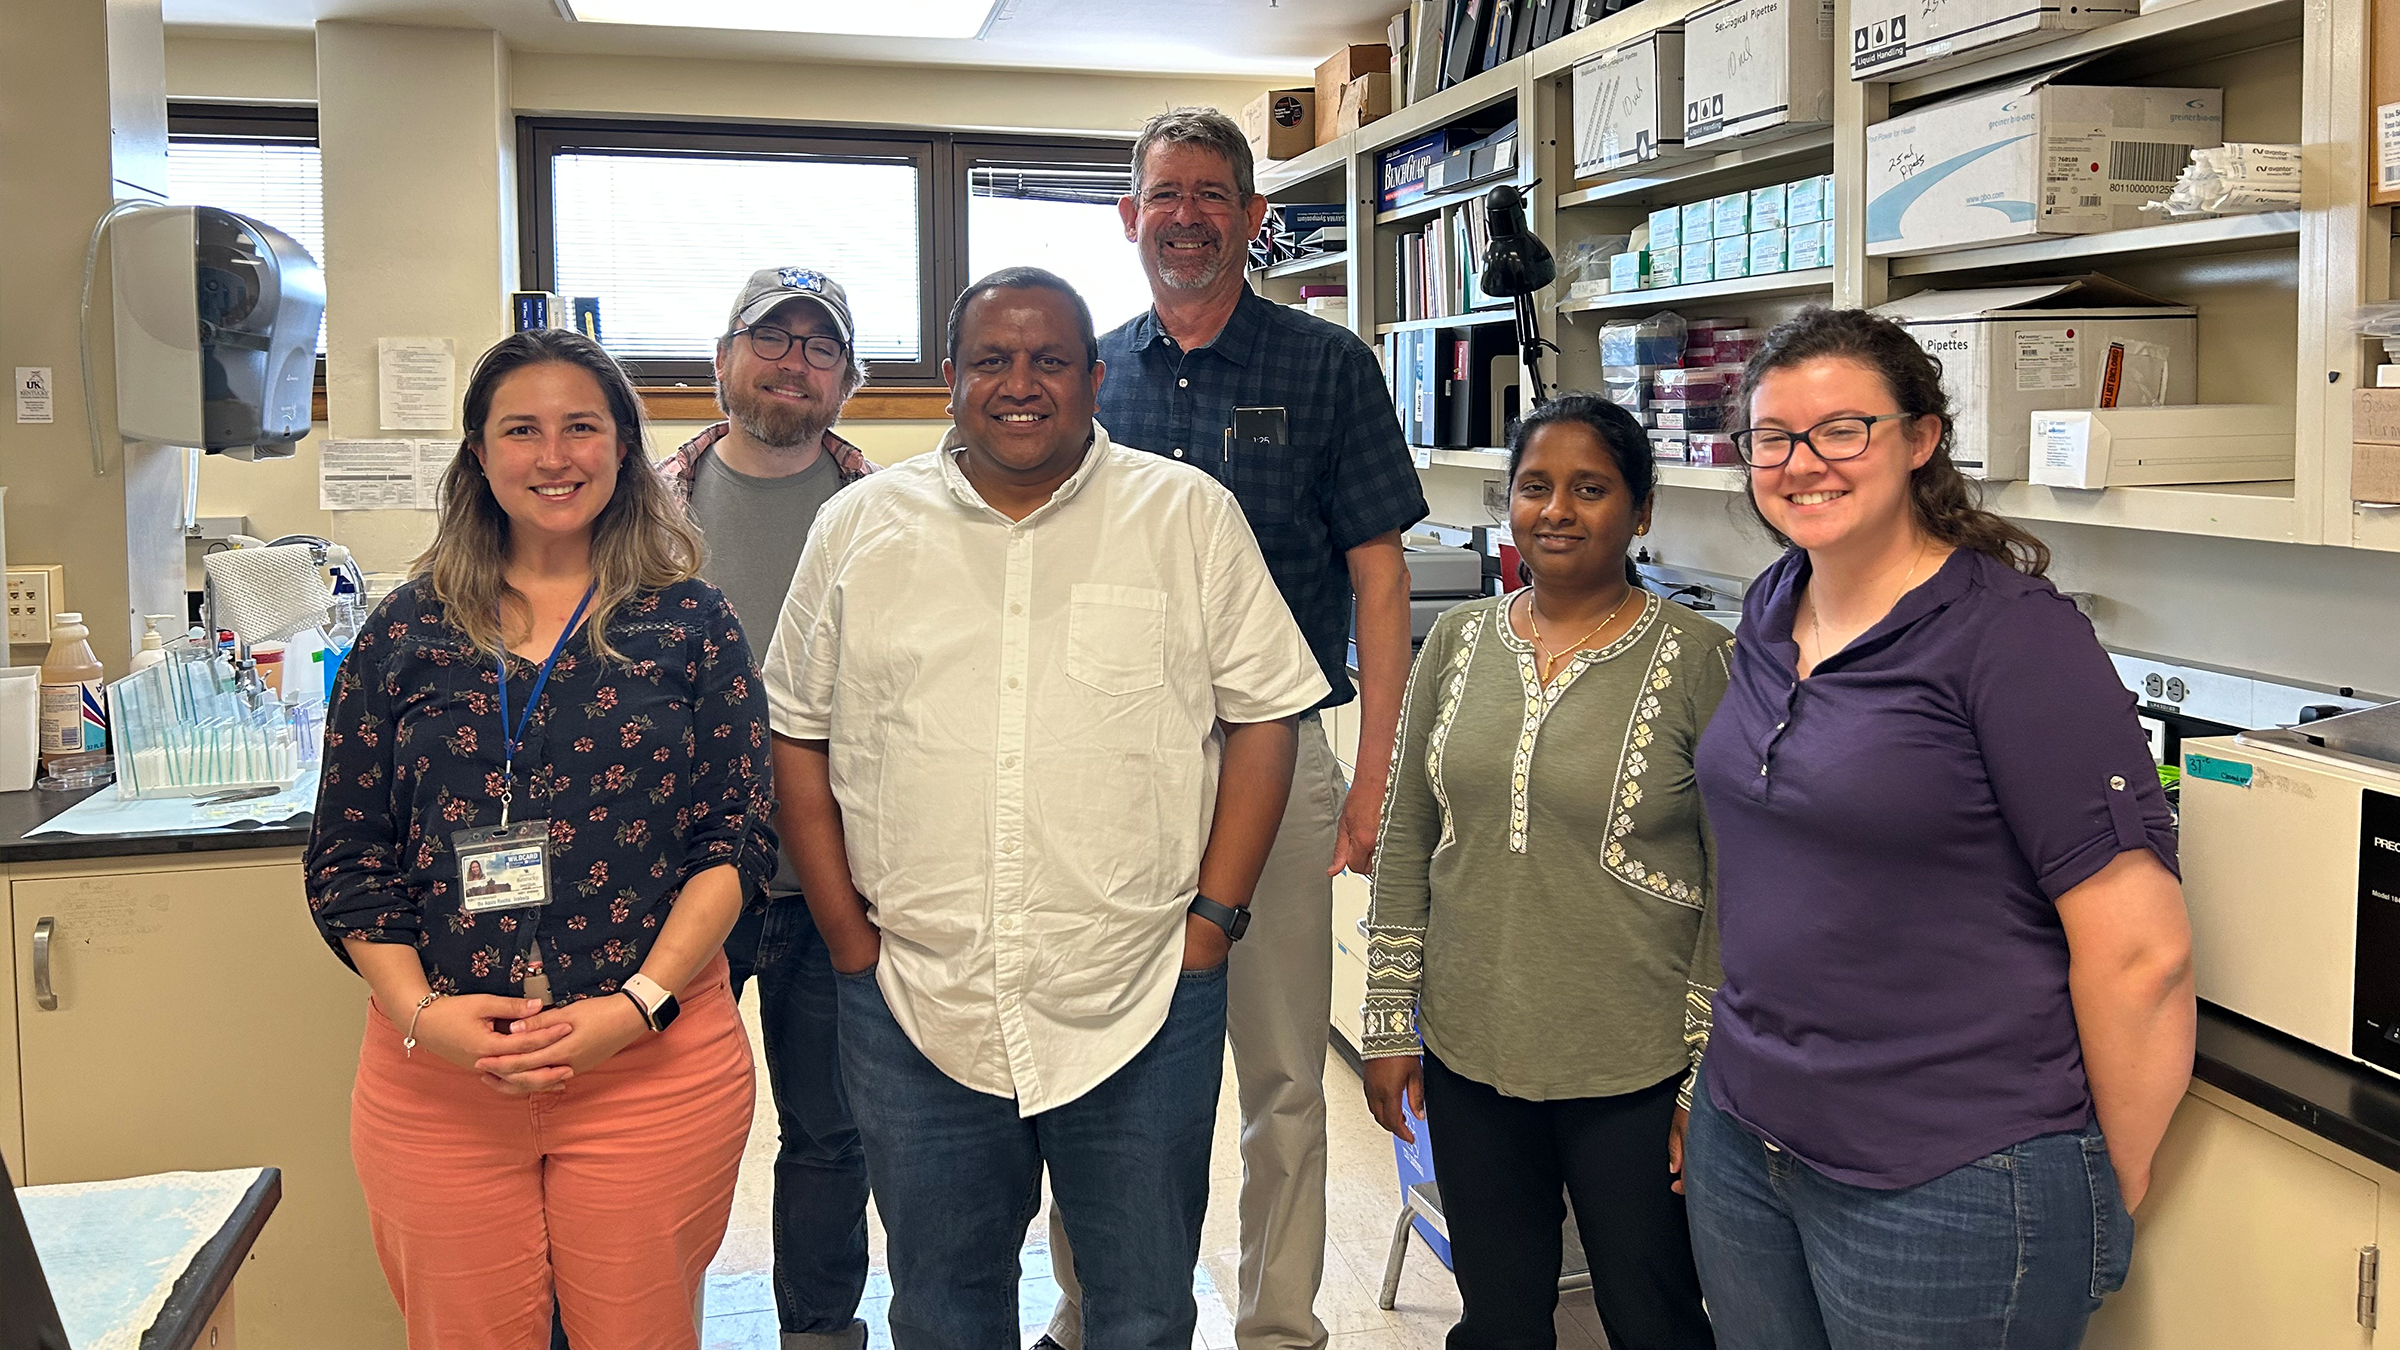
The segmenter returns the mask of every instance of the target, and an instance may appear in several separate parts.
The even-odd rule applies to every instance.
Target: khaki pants
[[[1312,1307],[1322,1278],[1326,1232],[1326,1114],[1322,1078],[1330,1026],[1332,897],[1327,868],[1333,859],[1344,786],[1319,718],[1314,713],[1300,722],[1295,775],[1283,822],[1253,898],[1251,927],[1230,955],[1228,1024],[1241,1116],[1240,1253],[1235,1331],[1240,1350],[1318,1350],[1328,1338]],[[1082,1350],[1081,1295],[1065,1233],[1053,1205],[1050,1223],[1052,1269],[1062,1295],[1047,1334],[1067,1350]]]

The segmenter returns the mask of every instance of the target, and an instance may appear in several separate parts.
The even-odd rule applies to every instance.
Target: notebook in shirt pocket
[[[1129,695],[1163,685],[1166,594],[1160,590],[1095,583],[1078,583],[1071,589],[1066,666],[1070,677],[1107,695]]]

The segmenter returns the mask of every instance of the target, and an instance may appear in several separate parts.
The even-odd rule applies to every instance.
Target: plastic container
[[[40,670],[35,666],[0,668],[0,791],[24,791],[34,787],[37,769],[40,714]]]
[[[1729,434],[1696,432],[1688,436],[1687,447],[1688,462],[1695,465],[1718,466],[1738,466],[1742,463]]]
[[[252,646],[251,654],[256,670],[269,693],[277,700],[281,700],[286,652],[284,643],[262,642]]]
[[[88,642],[88,629],[83,625],[79,611],[56,614],[48,654],[40,670],[41,701],[40,746],[46,769],[52,760],[107,748],[107,724],[102,692],[105,672]]]
[[[1613,322],[1604,326],[1601,333],[1601,356],[1603,367],[1669,367],[1682,365],[1686,326],[1681,317],[1671,312],[1663,312],[1644,319]]]

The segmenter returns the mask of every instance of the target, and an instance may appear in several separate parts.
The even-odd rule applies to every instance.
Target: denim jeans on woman
[[[1912,1188],[1878,1191],[1831,1180],[1748,1130],[1711,1103],[1704,1082],[1694,1098],[1685,1155],[1689,1223],[1701,1283],[1722,1350],[2075,1350],[2102,1297],[2123,1285],[2134,1229],[2098,1128],[2035,1137]]]
[[[1190,1350],[1197,1317],[1193,1286],[1208,1189],[1210,1150],[1224,1054],[1227,975],[1221,967],[1182,974],[1164,1025],[1132,1060],[1083,1097],[1028,1118],[1019,1116],[1016,1101],[966,1088],[927,1060],[896,1022],[872,972],[839,976],[842,1063],[887,1244],[892,1290],[888,1321],[897,1350],[983,1350],[1020,1344],[1019,1251],[1039,1205],[1043,1171],[1073,1242],[1082,1291],[1085,1344],[1110,1350]]]

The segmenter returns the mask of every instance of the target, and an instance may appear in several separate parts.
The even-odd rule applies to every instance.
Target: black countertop
[[[2400,1078],[2335,1055],[2204,1001],[2200,1004],[2195,1077],[2384,1167],[2400,1172]]]
[[[113,788],[98,788],[59,792],[39,790],[0,793],[0,863],[139,856],[305,846],[310,834],[309,824],[214,829],[185,833],[130,833],[106,835],[54,835],[32,840],[25,836],[91,794]]]

